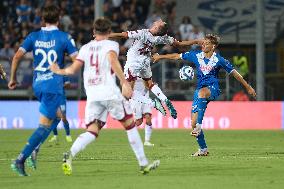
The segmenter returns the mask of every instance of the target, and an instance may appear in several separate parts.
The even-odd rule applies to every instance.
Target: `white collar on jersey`
[[[215,51],[209,59],[209,61],[218,62],[218,58],[216,57],[216,53]],[[198,53],[197,56],[198,58],[203,59],[205,58],[204,52],[200,52],[202,53]]]
[[[200,64],[200,69],[203,74],[206,75],[211,72],[211,71],[217,63],[218,61],[218,59],[215,52],[213,54],[210,58],[208,62],[206,64],[204,60],[205,55],[204,57],[204,52],[201,52],[196,55],[198,60],[199,66]]]
[[[47,31],[58,30],[58,27],[53,25],[45,27],[41,27],[41,30]]]

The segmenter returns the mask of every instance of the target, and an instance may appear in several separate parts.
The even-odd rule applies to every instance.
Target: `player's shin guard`
[[[70,134],[70,130],[69,123],[66,119],[66,122],[63,122],[64,128],[67,136],[71,135]]]
[[[200,134],[196,137],[197,142],[201,150],[204,149],[208,148],[207,147],[204,135],[203,131],[201,130]]]
[[[45,133],[45,134],[42,139],[41,142],[41,144],[44,143],[44,142],[48,137],[51,131],[54,131],[56,128],[56,131],[57,131],[56,127],[57,128],[58,123],[59,125],[60,119],[56,118],[55,118],[52,123],[50,127],[50,132],[49,133]]]
[[[139,166],[144,166],[148,165],[148,161],[145,155],[144,150],[143,144],[141,138],[137,129],[138,128],[134,126],[134,127],[126,131],[127,133],[128,139],[131,147],[134,152],[139,164]]]
[[[40,124],[39,126],[34,132],[29,139],[26,145],[23,150],[18,157],[16,161],[19,162],[25,162],[25,161],[31,154],[34,150],[41,142],[44,136],[50,133],[51,131],[49,127],[44,125],[42,125]]]
[[[198,108],[197,106],[198,110],[198,114],[197,123],[201,125],[203,120],[204,114],[207,107],[207,99],[205,98],[199,98],[198,105],[197,104]]]
[[[152,126],[150,125],[145,125],[145,141],[149,142],[151,138],[152,130]]]
[[[151,87],[151,91],[163,102],[165,102],[167,98],[158,86],[159,85],[154,84],[156,85],[154,85]]]
[[[94,139],[96,139],[98,135],[96,133],[86,132],[84,133],[82,133],[75,141],[72,146],[70,150],[72,158],[75,157],[76,154],[81,151],[85,149],[87,145],[94,141],[96,140]]]

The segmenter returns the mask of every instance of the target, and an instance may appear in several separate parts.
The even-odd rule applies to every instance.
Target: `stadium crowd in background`
[[[11,59],[15,51],[17,50],[23,39],[29,32],[37,30],[41,27],[41,8],[50,4],[57,4],[61,9],[60,16],[61,14],[60,27],[63,31],[68,31],[76,41],[76,45],[80,48],[83,44],[92,39],[91,34],[95,8],[92,0],[82,0],[78,1],[72,0],[36,0],[32,1],[22,0],[15,0],[11,1],[7,0],[0,1],[1,16],[0,21],[1,26],[0,39],[0,57],[4,59]],[[112,20],[112,28],[113,32],[119,32],[129,30],[133,30],[145,27],[149,28],[153,22],[161,18],[169,23],[170,29],[169,28],[170,35],[180,40],[184,40],[191,39],[190,36],[194,36],[195,27],[191,22],[188,16],[183,19],[181,25],[176,25],[175,20],[176,15],[175,11],[176,1],[155,0],[153,3],[153,9],[150,13],[151,0],[105,0],[103,7],[104,15]],[[168,47],[162,50],[170,51]],[[124,44],[125,40],[120,42]],[[122,53],[125,52],[122,48]]]
[[[16,51],[17,51],[25,36],[29,33],[40,29],[42,25],[41,14],[41,9],[45,6],[52,4],[58,5],[60,9],[60,29],[71,34],[75,41],[78,48],[92,39],[92,29],[95,12],[94,0],[36,0],[32,1],[24,0],[4,0],[0,2],[0,22],[1,26],[0,35],[0,61],[9,76],[10,65],[11,59]],[[149,28],[155,20],[161,19],[167,22],[169,27],[168,34],[178,40],[189,40],[204,36],[204,33],[192,22],[190,16],[185,16],[179,24],[176,20],[176,4],[179,1],[173,0],[105,0],[103,6],[104,16],[109,18],[112,22],[112,32],[120,32],[130,30],[135,30],[143,28]],[[30,73],[32,66],[31,64],[21,64],[28,69],[23,69],[19,75],[20,88],[26,88],[32,85],[32,77]],[[179,48],[168,45],[163,45],[154,48],[152,54],[157,52],[161,54],[181,52],[186,51],[189,47]],[[119,60],[124,66],[126,59],[126,52],[133,42],[133,39],[120,39],[120,53]],[[72,82],[77,80],[75,75],[71,82],[72,89],[76,89],[78,85]],[[167,79],[176,79],[176,76],[172,74],[167,74]],[[24,56],[27,60],[32,59],[32,54],[28,53]],[[166,88],[172,90],[172,85],[168,85],[172,81],[167,81]],[[4,87],[7,85],[0,81],[0,85]],[[67,63],[71,61],[66,59]],[[179,69],[177,67],[172,69]]]

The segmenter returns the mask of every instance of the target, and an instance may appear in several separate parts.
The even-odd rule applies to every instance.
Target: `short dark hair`
[[[111,24],[112,24],[110,20],[109,19],[104,17],[99,17],[101,18],[96,19],[94,23],[94,29],[95,33],[100,34],[107,34],[111,32]]]
[[[162,36],[167,34],[168,32],[169,27],[167,23],[166,24],[165,21],[163,26],[157,34],[158,36]]]
[[[209,41],[214,45],[215,45],[216,48],[218,46],[220,41],[220,37],[218,35],[212,34],[207,34],[205,37],[205,39],[211,40]]]
[[[42,11],[42,17],[45,23],[47,23],[54,24],[58,22],[59,20],[60,9],[55,5],[50,5],[45,7],[44,7]]]

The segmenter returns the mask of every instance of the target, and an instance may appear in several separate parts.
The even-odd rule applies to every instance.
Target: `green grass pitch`
[[[26,168],[31,177],[20,177],[10,170],[11,159],[16,158],[32,130],[0,130],[0,189],[37,189],[41,188],[52,189],[89,189],[93,188],[104,189],[112,188],[117,189],[153,189],[212,188],[221,189],[268,188],[284,188],[284,131],[205,131],[210,153],[209,157],[190,157],[191,153],[198,149],[195,139],[191,137],[188,130],[154,130],[152,138],[156,146],[144,148],[149,159],[161,159],[161,167],[147,175],[141,175],[138,171],[139,167],[128,143],[126,133],[122,130],[103,130],[98,140],[87,147],[73,162],[73,176],[64,176],[61,170],[62,153],[70,148],[71,144],[65,143],[63,130],[59,131],[60,144],[51,146],[47,143],[42,146],[38,160],[38,169],[34,171]],[[83,131],[79,130],[72,130],[73,140]],[[140,136],[144,136],[142,129]]]

